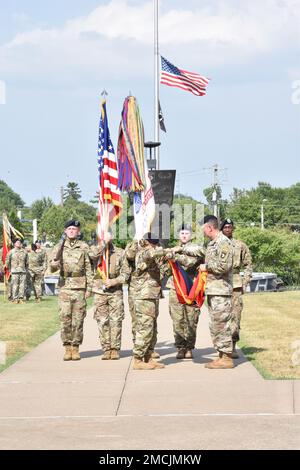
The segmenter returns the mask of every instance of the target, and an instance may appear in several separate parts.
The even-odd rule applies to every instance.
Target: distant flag
[[[166,132],[166,128],[165,126],[164,119],[160,103],[160,100],[159,102],[159,121],[160,129],[165,132]]]
[[[6,257],[10,250],[13,244],[13,242],[15,238],[19,238],[23,239],[24,238],[23,234],[13,227],[9,221],[9,220],[6,213],[4,212],[2,216],[3,234],[2,260],[4,267],[5,265]],[[5,282],[6,280],[7,282],[10,277],[10,273],[5,266],[4,270],[5,278]]]
[[[206,95],[206,87],[209,83],[209,79],[201,75],[178,68],[172,64],[167,60],[161,56],[161,74],[160,83],[170,86],[177,87],[189,91],[198,96],[202,96]]]
[[[99,204],[98,217],[98,225],[97,229],[98,233],[98,240],[103,240],[104,236],[110,225],[116,221],[120,216],[122,208],[122,199],[120,190],[117,186],[118,182],[118,172],[117,161],[114,153],[114,149],[110,137],[106,108],[106,100],[104,99],[101,105],[101,113],[99,125],[98,156],[99,184],[98,192],[99,196],[98,200]],[[105,259],[104,255],[102,262],[102,266],[97,267],[101,273],[106,278],[107,272]]]

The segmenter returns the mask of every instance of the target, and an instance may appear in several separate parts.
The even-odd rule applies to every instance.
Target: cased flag
[[[163,57],[161,55],[161,72],[160,83],[170,86],[177,87],[189,91],[195,95],[200,96],[206,95],[206,88],[208,84],[210,79],[207,78],[197,73],[191,72],[178,68]]]
[[[174,285],[178,300],[182,304],[193,305],[201,307],[204,301],[205,297],[205,291],[207,275],[207,271],[200,271],[194,281],[194,283],[192,280],[183,268],[177,261],[169,260],[170,265],[172,270]]]

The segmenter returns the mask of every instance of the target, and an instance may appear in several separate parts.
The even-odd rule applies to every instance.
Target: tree
[[[41,199],[39,199],[33,202],[31,206],[31,215],[32,219],[36,219],[40,220],[46,210],[53,206],[53,202],[51,198],[47,197],[48,198],[44,197]]]
[[[67,185],[66,189],[64,191],[63,197],[64,203],[70,200],[77,201],[79,201],[81,198],[81,191],[78,185],[78,183],[74,182],[69,182]]]
[[[91,236],[91,232],[95,231],[96,227],[96,209],[84,202],[79,202],[69,200],[65,206],[59,206],[53,205],[45,211],[40,222],[39,229],[42,232],[46,234],[48,240],[55,242],[59,240],[63,232],[65,222],[71,219],[78,219],[81,224],[81,231],[87,240],[89,240]]]
[[[2,214],[3,211],[6,211],[15,210],[24,206],[24,202],[20,196],[20,195],[16,193],[2,180],[0,180],[0,213]]]
[[[261,230],[255,227],[251,228],[239,227],[236,231],[234,236],[244,241],[248,246],[252,254],[254,271],[261,272],[274,272],[283,279],[286,284],[300,284],[300,233],[293,233],[288,229],[269,229]]]

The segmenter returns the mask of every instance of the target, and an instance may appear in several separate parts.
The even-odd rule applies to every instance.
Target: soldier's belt
[[[76,273],[72,272],[65,272],[63,276],[63,277],[68,278],[66,277],[72,278],[81,277],[85,276],[85,271],[82,270],[82,271]]]

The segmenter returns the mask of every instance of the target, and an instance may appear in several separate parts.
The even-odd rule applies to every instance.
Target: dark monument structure
[[[147,158],[147,163],[156,205],[158,210],[156,216],[152,229],[153,232],[158,234],[163,243],[167,243],[170,237],[169,231],[170,225],[170,221],[172,214],[171,210],[173,202],[174,189],[175,183],[176,170],[157,170],[156,167],[157,164],[156,159],[152,158],[152,149],[156,147],[160,146],[160,142],[145,142],[144,146],[149,149],[149,158]],[[168,221],[168,216],[167,212],[169,212],[170,219]]]

